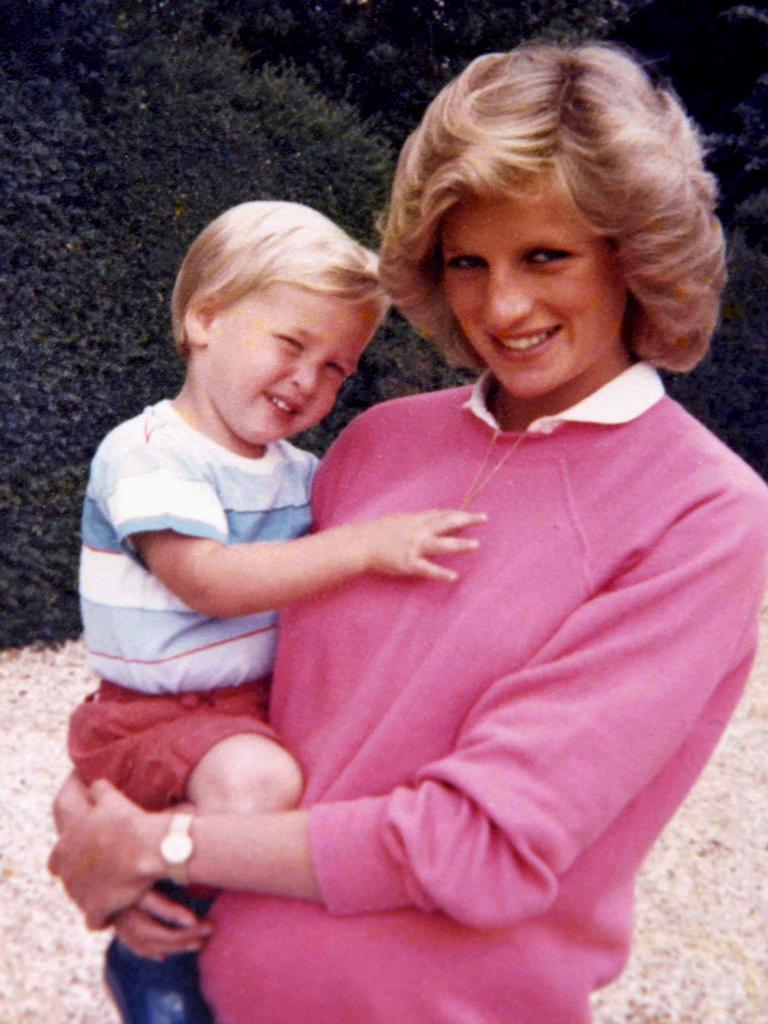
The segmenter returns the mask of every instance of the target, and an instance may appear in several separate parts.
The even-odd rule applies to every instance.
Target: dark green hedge
[[[709,354],[692,373],[667,379],[668,391],[706,424],[768,480],[768,431],[766,427],[766,414],[768,410],[768,232],[768,191],[746,201],[737,208],[729,242],[729,279],[722,308],[721,324],[716,334]]]

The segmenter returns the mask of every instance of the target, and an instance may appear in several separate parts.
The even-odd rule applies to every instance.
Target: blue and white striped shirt
[[[188,536],[210,538],[229,544],[291,539],[308,532],[311,520],[309,497],[317,458],[285,441],[270,444],[260,460],[236,455],[190,427],[166,399],[117,427],[102,442],[94,458],[83,511],[80,583],[81,607],[89,666],[102,678],[147,693],[176,693],[236,685],[271,671],[276,640],[277,615],[275,611],[228,619],[206,617],[192,610],[147,571],[130,541],[139,532],[169,529]]]

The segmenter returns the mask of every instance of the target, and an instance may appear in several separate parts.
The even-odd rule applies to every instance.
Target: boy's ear
[[[213,300],[209,298],[203,298],[190,304],[184,316],[184,327],[186,339],[192,348],[206,347],[210,341],[213,323],[217,311]]]

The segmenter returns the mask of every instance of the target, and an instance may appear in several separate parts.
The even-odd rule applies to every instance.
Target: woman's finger
[[[119,914],[115,921],[115,933],[122,943],[138,955],[160,960],[175,953],[198,951],[203,947],[210,932],[210,928],[179,929],[166,926],[153,917],[134,907]]]
[[[72,772],[62,785],[54,800],[53,809],[54,822],[58,833],[62,832],[72,821],[91,807],[92,803],[87,788]]]
[[[115,803],[118,807],[122,804],[129,808],[135,805],[124,794],[106,779],[98,779],[88,787],[88,793],[92,803],[95,805],[102,805],[106,803]]]
[[[156,920],[177,929],[182,928],[194,928],[200,921],[191,909],[173,900],[154,889],[149,889],[141,898],[135,906]]]

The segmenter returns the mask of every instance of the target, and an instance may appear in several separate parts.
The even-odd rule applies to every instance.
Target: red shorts
[[[76,709],[70,720],[68,742],[69,753],[80,778],[87,783],[105,777],[130,798],[149,810],[160,810],[184,800],[191,771],[211,748],[228,737],[244,733],[256,733],[275,740],[277,736],[266,722],[268,685],[265,679],[232,687],[224,687],[208,691],[173,695],[146,695],[103,680],[98,690]]]

